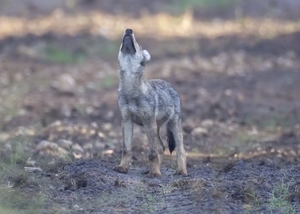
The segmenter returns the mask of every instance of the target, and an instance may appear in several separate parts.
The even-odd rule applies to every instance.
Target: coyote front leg
[[[128,118],[129,119],[123,119],[122,122],[122,127],[123,141],[122,146],[123,144],[122,153],[122,157],[121,162],[119,166],[115,167],[115,170],[122,173],[128,173],[129,168],[131,164],[132,152],[132,145],[131,147],[133,132],[133,125],[132,120]]]
[[[154,121],[143,123],[143,125],[145,128],[146,133],[148,138],[150,150],[148,155],[150,164],[149,173],[149,177],[156,177],[161,176],[160,168],[161,160],[161,153],[162,153],[159,148],[158,142],[157,131],[157,127],[155,119]]]

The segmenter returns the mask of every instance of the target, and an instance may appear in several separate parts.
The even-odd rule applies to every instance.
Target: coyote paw
[[[187,171],[182,169],[177,169],[175,173],[175,175],[187,175]]]
[[[114,170],[120,173],[124,173],[127,174],[129,170],[128,166],[127,168],[123,166],[119,165],[115,167]]]
[[[161,173],[159,172],[150,172],[149,170],[148,177],[150,178],[161,177]]]

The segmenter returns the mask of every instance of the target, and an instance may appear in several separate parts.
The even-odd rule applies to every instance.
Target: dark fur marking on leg
[[[173,133],[167,128],[167,135],[169,150],[171,154],[172,154],[172,153],[176,147],[176,144]]]

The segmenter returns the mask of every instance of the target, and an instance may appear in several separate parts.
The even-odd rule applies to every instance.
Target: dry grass
[[[155,15],[149,14],[143,14],[141,18],[137,18],[121,15],[113,15],[99,11],[94,11],[87,13],[66,14],[61,10],[55,10],[52,14],[33,19],[1,16],[0,19],[1,26],[0,33],[0,39],[10,36],[22,36],[28,34],[42,35],[49,32],[52,32],[58,35],[77,35],[82,32],[94,35],[100,35],[106,38],[114,40],[120,37],[123,33],[124,29],[129,27],[135,29],[140,36],[154,37],[157,39],[168,39],[174,37],[190,38],[202,36],[213,38],[226,35],[258,35],[262,38],[271,38],[278,35],[292,33],[300,30],[300,23],[291,21],[281,20],[276,20],[268,18],[258,19],[250,18],[246,18],[235,20],[220,20],[208,21],[194,20],[192,10],[187,10],[183,15],[175,16],[165,13],[160,13]]]

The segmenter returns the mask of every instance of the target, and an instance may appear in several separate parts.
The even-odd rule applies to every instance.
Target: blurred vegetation
[[[274,209],[279,209],[282,213],[287,214],[294,214],[296,213],[296,209],[295,207],[288,199],[290,193],[289,188],[290,188],[290,184],[286,181],[285,182],[283,178],[278,184],[273,187],[271,197],[269,201],[269,208],[272,214]]]
[[[183,12],[194,8],[205,9],[209,9],[211,8],[219,10],[222,9],[226,9],[238,4],[241,1],[239,0],[184,0],[186,1],[178,0],[173,0],[173,2],[172,3],[174,8],[179,12]]]
[[[69,50],[64,49],[58,46],[51,46],[47,48],[46,53],[46,59],[52,62],[65,63],[78,63],[83,62],[86,58],[87,57],[85,53],[83,52],[75,53]]]

